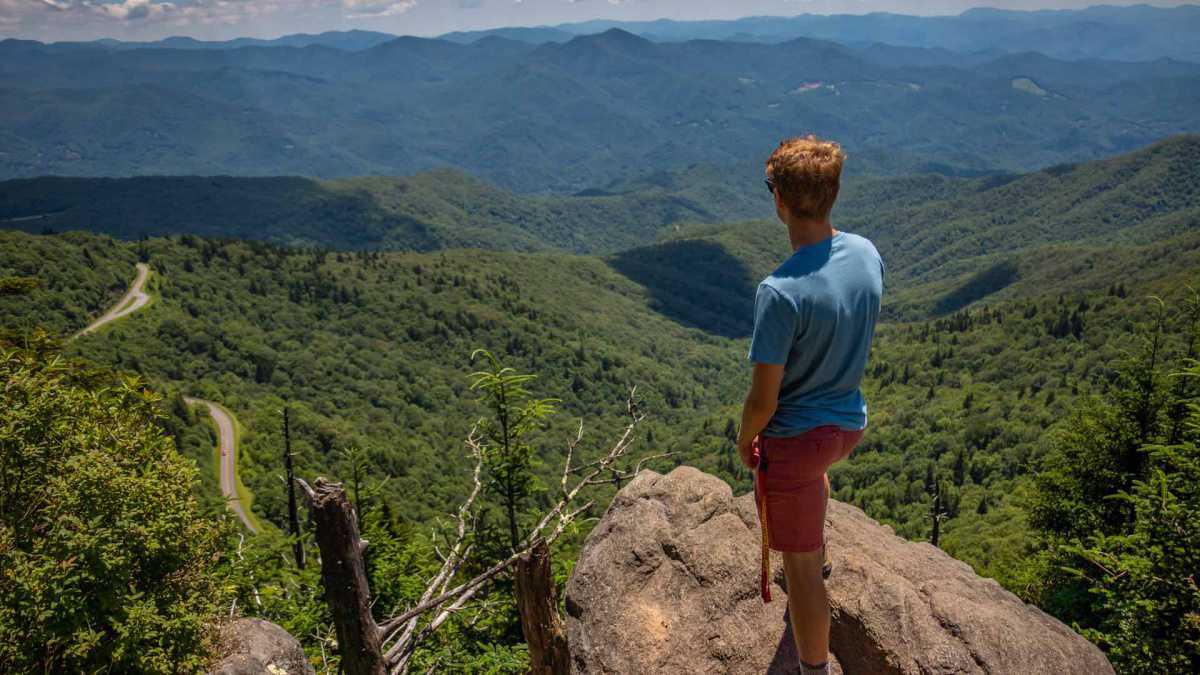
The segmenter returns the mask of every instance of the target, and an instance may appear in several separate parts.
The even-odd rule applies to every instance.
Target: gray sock
[[[802,661],[800,671],[801,675],[829,675],[829,666],[827,661],[819,665],[810,665]]]

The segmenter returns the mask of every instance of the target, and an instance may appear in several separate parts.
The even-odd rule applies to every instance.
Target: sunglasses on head
[[[768,178],[764,181],[770,193],[774,194],[776,190],[776,186],[773,180]]]

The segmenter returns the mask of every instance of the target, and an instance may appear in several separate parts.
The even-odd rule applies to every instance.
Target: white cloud
[[[343,5],[349,12],[345,15],[349,18],[360,18],[393,16],[405,13],[413,9],[417,4],[417,0],[341,0]]]
[[[124,35],[133,36],[190,33],[188,29],[209,26],[237,26],[256,22],[262,25],[279,16],[296,17],[320,12],[326,17],[335,18],[358,3],[364,7],[358,12],[366,16],[386,16],[404,11],[416,4],[416,0],[0,0],[0,38],[7,34],[28,36],[43,39],[86,39],[95,37]]]
[[[152,2],[148,0],[123,0],[122,2],[106,3],[99,3],[95,4],[88,2],[84,4],[103,15],[117,19],[126,20],[137,20],[155,18],[163,15],[176,9],[176,5],[170,2]]]

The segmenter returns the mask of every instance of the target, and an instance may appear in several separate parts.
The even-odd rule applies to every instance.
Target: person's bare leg
[[[828,473],[825,473],[823,477],[824,483],[824,507],[823,514],[828,514],[828,503],[831,493],[831,485]],[[823,564],[829,562],[824,546],[824,539],[823,542]]]
[[[802,662],[812,665],[819,665],[828,661],[829,647],[830,617],[828,601],[821,571],[823,559],[820,549],[811,552],[801,553],[782,553],[786,577],[789,607],[793,633]]]

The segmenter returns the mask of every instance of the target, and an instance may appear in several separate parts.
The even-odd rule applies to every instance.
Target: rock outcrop
[[[797,658],[785,615],[784,580],[778,554],[773,555],[774,602],[764,606],[758,594],[758,524],[752,494],[734,498],[727,483],[687,466],[662,475],[645,470],[620,492],[586,542],[567,588],[568,630],[574,670],[580,673],[793,673]],[[1096,675],[1114,672],[1100,650],[1070,629],[929,544],[906,542],[853,507],[832,502],[827,523],[828,546],[835,568],[828,585],[833,611],[832,650],[847,674],[1051,673]]]
[[[231,622],[222,630],[221,645],[222,658],[212,671],[210,675],[315,675],[315,671],[309,662],[299,642],[285,630],[276,624],[259,619],[244,618]]]

